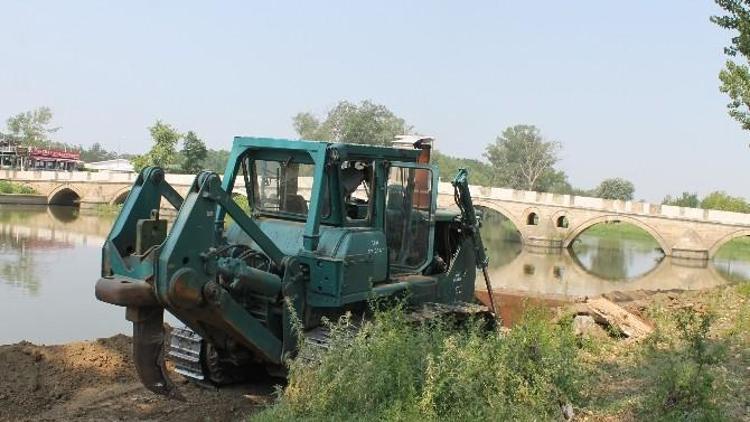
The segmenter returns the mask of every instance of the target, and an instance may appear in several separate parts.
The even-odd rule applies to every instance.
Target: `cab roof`
[[[331,151],[341,159],[379,159],[393,161],[416,162],[421,150],[359,144],[335,143],[330,142],[294,139],[255,137],[234,137],[233,149],[246,150],[271,150],[306,151],[312,155],[324,149]]]

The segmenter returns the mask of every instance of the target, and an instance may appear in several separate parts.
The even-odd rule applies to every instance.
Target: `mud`
[[[279,380],[265,377],[250,384],[217,390],[198,386],[185,380],[177,374],[171,374],[187,401],[181,402],[159,397],[142,387],[137,378],[131,359],[131,340],[129,336],[120,335],[90,342],[78,342],[61,345],[41,346],[26,342],[0,346],[0,421],[125,421],[136,420],[159,421],[223,421],[246,420],[248,416],[272,401],[274,386]]]

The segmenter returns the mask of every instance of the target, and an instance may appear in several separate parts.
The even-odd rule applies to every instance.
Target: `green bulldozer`
[[[397,301],[416,313],[423,309],[483,309],[474,298],[476,268],[486,271],[487,261],[478,228],[478,221],[469,192],[466,170],[461,170],[453,181],[456,208],[438,209],[438,169],[429,163],[431,143],[419,140],[405,148],[263,138],[236,137],[223,178],[212,172],[199,172],[184,199],[166,180],[162,168],[148,167],[139,174],[103,247],[101,277],[96,284],[97,299],[126,308],[126,318],[133,323],[133,357],[140,380],[153,392],[176,398],[181,396],[167,375],[165,359],[172,360],[176,372],[193,379],[218,385],[237,381],[260,370],[283,374],[285,362],[297,355],[301,340],[325,345],[327,329],[323,321],[348,313],[366,316],[373,300]],[[165,347],[164,309],[186,325],[173,328]],[[160,217],[161,207],[171,205],[177,212],[171,223]]]

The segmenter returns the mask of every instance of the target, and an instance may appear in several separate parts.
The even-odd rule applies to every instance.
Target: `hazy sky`
[[[306,110],[322,114],[340,99],[355,101],[369,99],[386,105],[422,133],[437,136],[439,149],[450,154],[478,158],[505,126],[521,123],[537,124],[545,136],[563,143],[562,167],[575,187],[592,187],[605,177],[621,176],[634,181],[638,198],[659,201],[666,194],[687,190],[705,193],[718,188],[750,198],[750,137],[725,113],[727,100],[718,90],[717,75],[725,60],[722,50],[731,35],[709,22],[709,16],[718,12],[713,2],[692,0],[608,2],[596,1],[559,2],[415,2],[382,0],[375,2],[239,2],[137,1],[118,2],[2,1],[0,35],[0,119],[45,104],[54,110],[59,140],[86,145],[99,141],[109,148],[131,153],[146,149],[149,142],[146,127],[159,117],[184,131],[193,129],[213,148],[229,148],[233,135],[294,136],[290,116]]]

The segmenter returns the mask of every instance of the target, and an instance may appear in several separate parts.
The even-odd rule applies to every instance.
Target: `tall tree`
[[[50,135],[60,129],[59,127],[52,127],[50,126],[53,115],[50,107],[40,107],[33,110],[20,113],[7,119],[7,126],[8,134],[5,136],[14,141],[21,143],[27,146],[41,146],[48,142]]]
[[[516,189],[539,190],[542,178],[547,172],[554,171],[553,166],[559,159],[558,155],[561,145],[555,141],[547,141],[542,138],[539,129],[532,125],[516,125],[505,129],[496,139],[494,143],[487,146],[484,155],[494,167],[498,180]]]
[[[667,195],[661,204],[667,205],[683,207],[694,208],[700,208],[700,201],[697,194],[698,193],[684,192],[678,197],[672,197],[671,195]]]
[[[541,192],[547,192],[563,194],[570,194],[573,192],[573,188],[569,182],[567,174],[563,171],[552,168],[545,172],[544,172],[537,182],[536,189]]]
[[[207,155],[203,163],[204,168],[218,173],[223,174],[226,168],[227,162],[229,158],[229,150],[219,150],[207,149]]]
[[[746,64],[750,58],[750,3],[746,0],[715,0],[717,5],[723,9],[726,14],[721,16],[711,16],[711,21],[721,27],[732,31],[734,36],[731,38],[730,45],[724,48],[725,54],[731,58],[727,61],[723,70],[719,72],[720,86],[720,91],[727,94],[731,100],[728,104],[729,115],[738,121],[745,130],[750,129],[750,70]]]
[[[633,183],[621,178],[610,178],[602,181],[594,190],[595,196],[606,199],[621,200],[625,201],[633,199],[635,189]]]
[[[411,132],[412,127],[406,124],[405,120],[397,116],[385,106],[366,100],[358,104],[352,103],[344,100],[339,102],[335,107],[328,111],[326,118],[322,120],[308,112],[299,113],[293,117],[293,126],[302,139],[336,141],[351,143],[379,145],[390,145],[397,135],[407,134]]]
[[[471,184],[483,186],[493,186],[494,180],[494,172],[493,167],[486,163],[479,160],[474,159],[453,157],[442,153],[438,150],[433,150],[431,154],[431,159],[432,163],[438,166],[440,170],[440,175],[442,180],[447,181],[454,177],[460,168],[464,168],[469,170],[469,177]]]
[[[735,197],[730,195],[723,191],[715,191],[707,195],[701,202],[701,208],[735,212],[750,213],[750,204],[744,199],[740,197]]]
[[[177,161],[178,158],[176,150],[176,146],[182,135],[170,125],[162,122],[161,120],[157,120],[155,124],[149,129],[153,142],[151,150],[145,154],[136,156],[131,161],[135,170],[139,171],[145,167],[150,166],[159,166],[164,168],[168,168]]]
[[[182,170],[188,173],[195,173],[203,169],[205,160],[207,155],[207,149],[205,143],[192,131],[188,131],[183,141],[182,158]]]
[[[92,146],[88,148],[84,148],[80,147],[81,153],[81,160],[85,162],[92,162],[108,160],[112,159],[117,158],[117,154],[115,152],[107,151],[99,142],[95,142]]]

